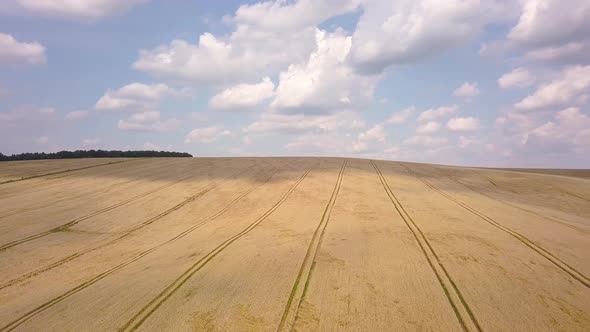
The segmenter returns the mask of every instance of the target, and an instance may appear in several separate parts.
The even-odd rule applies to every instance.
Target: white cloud
[[[200,36],[197,44],[178,39],[150,50],[142,50],[137,61],[132,65],[136,69],[148,72],[155,75],[175,80],[184,80],[201,83],[230,84],[238,82],[253,83],[252,78],[264,75],[273,76],[291,64],[303,62],[315,48],[316,26],[333,16],[355,11],[360,0],[313,0],[283,1],[262,1],[254,4],[241,5],[233,17],[226,17],[225,22],[233,26],[233,30],[228,36],[216,36],[210,33],[205,33]]]
[[[560,45],[575,41],[582,39],[587,39],[590,34],[590,2],[583,0],[521,0],[522,13],[517,24],[512,29],[509,33],[508,38],[512,41],[527,46],[539,47]]]
[[[421,113],[417,119],[419,121],[430,121],[456,113],[458,109],[457,106],[453,105],[451,106],[444,106],[433,109],[429,109]]]
[[[459,139],[459,147],[463,149],[471,146],[480,144],[480,141],[475,139],[469,138],[464,136],[460,136]]]
[[[271,104],[272,108],[290,111],[315,112],[329,112],[338,110],[359,108],[368,104],[373,98],[373,93],[378,77],[374,76],[365,76],[359,75],[345,62],[351,47],[352,39],[344,35],[341,30],[331,34],[317,29],[316,34],[317,50],[310,54],[308,62],[290,65],[287,71],[280,73],[276,96]]]
[[[230,131],[218,126],[210,126],[212,127],[196,128],[194,129],[186,136],[185,141],[186,144],[193,143],[211,143],[215,141],[220,137],[230,135],[231,133]]]
[[[507,4],[490,0],[452,0],[442,1],[420,0],[402,0],[393,2],[377,0],[378,1],[365,1],[364,11],[360,18],[353,36],[353,48],[351,54],[351,61],[365,72],[379,72],[391,64],[415,62],[434,56],[448,49],[461,44],[478,34],[487,23],[505,19]]]
[[[416,135],[404,140],[403,143],[407,145],[414,145],[426,147],[439,147],[448,144],[448,139],[444,137],[437,137],[426,135]]]
[[[469,99],[479,95],[480,91],[478,87],[477,88],[477,83],[473,83],[465,82],[459,87],[455,90],[453,94],[458,97],[461,97]]]
[[[347,151],[351,153],[360,153],[365,152],[369,150],[369,148],[366,142],[358,141],[354,141],[347,149]]]
[[[376,125],[364,132],[362,132],[358,135],[358,139],[361,141],[373,141],[384,142],[385,140],[386,134],[382,125]]]
[[[534,78],[529,72],[526,68],[516,68],[510,72],[503,75],[498,79],[498,86],[503,89],[516,88],[526,87],[534,83]]]
[[[392,115],[387,119],[386,123],[396,124],[400,124],[406,122],[407,119],[416,111],[415,107],[411,107],[401,111],[390,114]]]
[[[329,115],[316,115],[294,114],[263,113],[258,120],[249,125],[244,131],[251,134],[287,133],[320,132],[333,131],[339,129],[359,129],[365,126],[364,121],[355,112],[340,112]]]
[[[147,2],[149,0],[55,0],[7,0],[16,2],[16,5],[23,11],[36,15],[54,18],[60,18],[77,21],[93,21],[110,16],[121,14],[130,8],[136,5]]]
[[[111,111],[126,111],[143,112],[154,109],[158,104],[161,99],[167,96],[179,96],[184,95],[185,91],[176,90],[171,88],[165,84],[154,84],[148,85],[140,83],[132,83],[115,90],[109,89],[97,102],[94,107],[98,110]]]
[[[421,125],[416,128],[416,133],[420,135],[432,134],[438,131],[441,127],[441,126],[438,122],[432,121],[430,121],[426,123]]]
[[[9,64],[22,62],[34,65],[40,64],[44,64],[46,61],[45,47],[37,42],[29,42],[31,43],[17,41],[13,36],[0,32],[0,64],[5,63]]]
[[[447,123],[447,128],[452,131],[472,131],[480,129],[480,121],[473,117],[456,117],[451,119]]]
[[[97,146],[98,142],[99,144],[101,140],[98,138],[87,138],[82,141],[82,145],[85,147],[93,147]]]
[[[280,30],[292,30],[304,27],[312,26],[324,21],[328,18],[356,10],[361,1],[359,0],[301,0],[297,1],[266,1],[248,5],[241,5],[233,19],[239,25],[250,25],[257,26],[261,28]]]
[[[553,120],[547,122],[527,132],[524,138],[523,144],[525,148],[533,151],[554,152],[563,152],[569,149],[575,148],[590,149],[590,116],[581,112],[579,108],[571,107],[555,113]]]
[[[530,110],[543,109],[562,106],[570,104],[579,104],[585,102],[588,98],[588,94],[590,87],[590,66],[576,66],[569,67],[562,71],[560,77],[549,83],[541,86],[531,95],[514,105],[518,110]]]
[[[74,111],[70,112],[65,115],[65,118],[69,120],[76,120],[85,118],[89,116],[90,112],[85,110],[77,110],[79,111]]]
[[[127,131],[143,131],[164,132],[176,129],[180,125],[180,121],[174,118],[162,120],[160,116],[160,112],[154,111],[145,112],[132,114],[129,118],[120,120],[117,125],[119,129]]]
[[[590,41],[581,41],[579,42],[572,42],[557,46],[549,46],[531,50],[526,52],[525,59],[534,61],[555,62],[578,63],[586,63],[590,61],[587,56],[590,52]]]
[[[269,77],[265,77],[260,83],[254,84],[240,84],[224,90],[210,99],[209,103],[209,107],[215,110],[240,110],[249,109],[255,106],[274,95],[274,85]]]

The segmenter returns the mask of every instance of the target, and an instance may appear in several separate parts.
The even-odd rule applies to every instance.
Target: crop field
[[[496,170],[356,159],[311,158],[181,158],[57,160],[0,163],[0,331],[133,331],[287,331],[590,331],[590,171]]]

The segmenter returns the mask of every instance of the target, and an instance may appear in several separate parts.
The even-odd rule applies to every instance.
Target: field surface
[[[587,171],[502,170],[335,158],[172,158],[168,159],[96,159],[0,163],[0,331],[172,331],[590,331],[590,180]]]

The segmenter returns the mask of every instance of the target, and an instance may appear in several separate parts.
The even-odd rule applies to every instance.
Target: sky
[[[188,152],[196,156],[340,156],[475,166],[590,168],[590,0],[287,0],[265,1],[115,0],[1,0],[0,5],[0,152],[5,154],[82,149],[150,149]]]

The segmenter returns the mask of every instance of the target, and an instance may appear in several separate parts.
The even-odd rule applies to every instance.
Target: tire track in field
[[[63,231],[83,221],[104,213],[110,211],[157,192],[172,186],[192,177],[194,175],[188,175],[151,190],[106,207],[95,211],[84,216],[73,220],[67,223],[53,228],[47,231],[42,232],[13,241],[4,244],[0,246],[0,252],[21,244],[58,232]]]
[[[237,197],[231,202],[219,211],[178,234],[174,237],[168,240],[142,252],[124,262],[117,265],[103,272],[73,288],[59,296],[41,305],[1,328],[0,331],[9,331],[13,330],[25,322],[56,304],[92,285],[123,268],[139,260],[154,251],[184,237],[197,229],[221,216],[237,203],[253,191],[263,186],[276,174],[276,169],[261,183],[251,188]]]
[[[0,252],[1,252],[17,245],[27,242],[52,234],[52,233],[64,231],[73,226],[83,221],[115,209],[152,194],[177,184],[194,176],[195,175],[188,175],[143,193],[98,210],[79,218],[73,220],[65,224],[53,228],[49,230],[17,240],[9,242],[0,246]]]
[[[467,184],[462,182],[449,173],[447,172],[447,176],[453,181],[467,188],[475,193],[480,194],[493,200],[526,212],[547,220],[567,227],[577,231],[584,234],[590,234],[590,231],[571,224],[568,222],[556,217],[546,216],[532,210],[527,209],[519,206],[510,202],[503,200],[499,198],[496,198],[489,194],[487,194],[482,191],[478,190]],[[492,183],[494,183],[487,177],[485,178]],[[475,172],[476,175],[480,175]]]
[[[130,160],[121,160],[123,161],[119,161],[111,162],[95,165],[86,166],[78,168],[70,169],[66,169],[66,170],[47,173],[34,175],[30,176],[26,176],[19,179],[14,179],[0,182],[0,185],[5,184],[32,179],[47,176],[66,173],[82,170],[98,167],[102,166],[106,166],[115,164],[127,162],[132,161]]]
[[[546,259],[586,287],[590,288],[590,279],[576,269],[536,243],[519,233],[499,223],[490,217],[482,213],[463,202],[451,196],[437,188],[425,179],[417,175],[413,170],[402,164],[399,164],[415,177],[421,181],[434,191],[457,204],[473,214],[477,216],[491,225],[507,233]]]
[[[43,179],[42,181],[29,186],[26,191],[20,192],[16,195],[23,196],[42,193],[46,191],[71,185],[72,183],[77,184],[79,183],[79,178],[74,177],[75,173],[70,172],[59,175],[49,176]],[[127,170],[137,167],[145,167],[147,160],[145,159],[139,159],[133,160],[126,161],[126,164],[122,165],[125,168],[117,167],[105,168],[101,170],[97,170],[89,175],[94,176],[97,172],[99,177],[124,172]],[[0,199],[6,196],[9,196],[5,191],[0,194]],[[53,181],[58,179],[65,179],[63,182]],[[81,173],[80,176],[84,176]]]
[[[114,188],[142,180],[141,178],[127,180],[109,185],[98,190],[93,190],[73,196],[65,197],[43,204],[32,207],[28,207],[26,208],[9,210],[2,214],[0,214],[0,219],[8,217],[27,212],[38,210],[43,208],[48,207],[61,202],[72,200],[98,193],[105,193]],[[154,167],[154,164],[147,164],[141,166],[133,171],[145,171],[145,169],[150,169]],[[116,173],[122,171],[120,170],[113,172]],[[48,189],[47,187],[42,189]]]
[[[344,171],[347,164],[347,160],[345,160],[339,172],[335,186],[321,218],[314,232],[297,276],[294,283],[280,322],[277,331],[292,330],[294,325],[301,305],[308,287],[315,264],[316,257],[321,247],[326,228],[328,224],[330,216],[340,190]],[[305,279],[304,288],[299,287],[303,277]],[[297,302],[296,306],[292,305]],[[299,301],[296,300],[298,297]]]
[[[445,294],[463,330],[468,331],[472,330],[483,331],[475,316],[457,286],[444,266],[428,240],[422,231],[417,225],[398,199],[393,192],[375,162],[370,161],[376,172],[390,200],[410,231],[413,235],[427,261],[435,275]]]
[[[585,201],[590,202],[590,199],[587,198],[578,194],[574,193],[560,187],[554,186],[557,190],[574,197],[576,197]]]
[[[196,262],[163,290],[146,305],[142,308],[125,324],[118,331],[133,331],[140,327],[147,318],[152,314],[197,272],[224,250],[234,242],[254,229],[264,221],[277,209],[284,203],[291,194],[306,177],[316,165],[307,169],[299,179],[281,197],[272,207],[240,232],[227,239],[204,256]]]
[[[153,223],[158,220],[188,204],[224,183],[246,172],[254,166],[251,166],[225,179],[221,182],[211,184],[204,189],[195,194],[176,205],[155,216],[150,218],[143,222],[135,226],[121,235],[115,238],[110,241],[98,246],[80,251],[48,265],[20,276],[0,285],[0,290],[25,281],[33,277],[46,272],[62,265],[89,253],[109,246],[129,236],[134,232]]]

